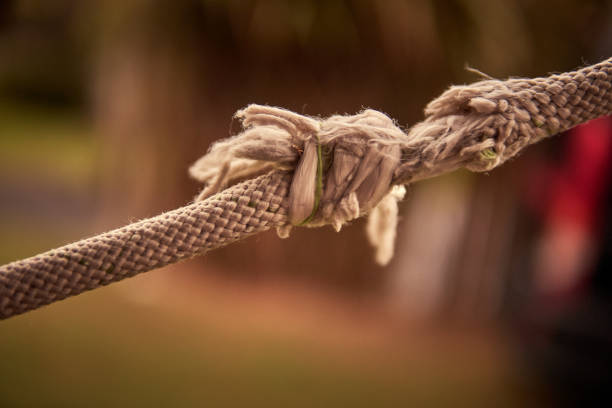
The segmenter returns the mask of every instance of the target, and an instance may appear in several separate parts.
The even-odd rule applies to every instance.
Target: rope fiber
[[[193,204],[90,238],[0,267],[0,318],[7,318],[74,295],[200,254],[275,227],[281,237],[286,237],[293,225],[318,226],[328,224],[339,230],[344,223],[369,213],[368,235],[377,249],[377,259],[383,264],[392,257],[398,201],[404,197],[403,184],[439,175],[463,167],[473,171],[489,171],[515,156],[527,146],[592,119],[612,113],[612,58],[600,63],[571,72],[532,79],[486,80],[463,86],[452,86],[425,108],[426,119],[405,133],[386,115],[371,109],[351,116],[334,116],[322,119],[299,115],[284,109],[253,105],[237,113],[245,129],[240,135],[214,144],[208,154],[193,165],[189,172],[206,186]]]

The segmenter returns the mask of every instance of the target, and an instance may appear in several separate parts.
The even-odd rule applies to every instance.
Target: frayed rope
[[[384,265],[392,258],[397,218],[397,202],[403,198],[405,191],[403,186],[391,187],[394,172],[400,163],[401,149],[397,141],[407,137],[387,115],[369,109],[352,116],[332,116],[323,120],[297,114],[284,109],[257,105],[251,105],[235,114],[241,120],[245,130],[237,136],[215,143],[207,154],[190,167],[190,175],[207,185],[197,199],[201,200],[242,179],[250,178],[273,169],[295,169],[289,196],[288,223],[276,230],[280,238],[287,238],[293,226],[315,227],[330,224],[338,232],[345,223],[371,212],[368,230],[370,240],[377,250],[376,260]]]
[[[297,114],[281,108],[252,105],[235,113],[246,129],[238,135],[215,143],[208,153],[190,168],[191,175],[206,185],[197,199],[201,200],[239,181],[276,169],[295,170],[289,196],[288,223],[277,230],[280,237],[287,237],[292,227],[297,225],[318,226],[329,224],[339,231],[344,224],[362,215],[369,214],[368,235],[377,250],[377,260],[384,264],[391,259],[397,219],[397,203],[405,193],[403,187],[392,187],[432,177],[464,167],[475,172],[489,171],[514,157],[529,145],[589,120],[612,113],[612,58],[576,71],[541,78],[499,80],[490,78],[468,85],[452,86],[425,108],[425,120],[414,125],[406,135],[388,116],[370,109],[353,116],[332,116],[324,120]]]
[[[0,320],[88,290],[197,255],[287,222],[291,225],[329,223],[338,229],[347,221],[369,212],[368,232],[370,240],[378,247],[377,259],[384,264],[392,256],[398,202],[406,192],[400,185],[442,174],[463,167],[476,171],[487,171],[512,158],[528,145],[593,119],[612,114],[612,57],[595,65],[545,78],[498,80],[488,78],[472,85],[451,87],[427,106],[425,120],[404,134],[384,114],[368,110],[354,116],[336,116],[323,120],[302,116],[280,109],[253,105],[238,113],[246,130],[234,138],[215,144],[208,155],[198,161],[191,169],[192,174],[206,184],[201,199],[245,178],[249,179],[205,200],[25,259],[0,266]],[[294,170],[293,186],[289,186],[291,174],[272,171],[261,177],[253,176],[275,168]],[[290,227],[283,227],[280,234],[287,234]]]

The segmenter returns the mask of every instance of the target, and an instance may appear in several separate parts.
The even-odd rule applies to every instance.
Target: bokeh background
[[[360,220],[337,234],[330,229],[294,230],[290,240],[279,240],[272,231],[196,259],[130,279],[0,323],[0,406],[408,406],[554,406],[593,402],[605,396],[612,361],[611,254],[612,126],[608,117],[542,143],[487,176],[462,171],[411,186],[401,208],[396,256],[388,267],[376,266]],[[306,114],[354,113],[366,107],[382,110],[407,127],[421,119],[424,105],[451,84],[468,83],[480,78],[465,69],[468,64],[494,77],[539,76],[573,69],[612,56],[612,7],[609,1],[363,0],[174,0],[1,0],[0,5],[0,263],[5,263],[186,204],[201,188],[187,177],[187,167],[206,151],[212,142],[239,130],[232,113],[250,103],[278,105]]]

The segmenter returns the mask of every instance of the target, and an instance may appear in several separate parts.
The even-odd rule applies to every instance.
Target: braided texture
[[[240,183],[210,198],[149,219],[145,220],[26,259],[0,267],[0,318],[7,318],[115,281],[186,259],[282,224],[286,221],[287,208],[284,200],[288,192],[290,177],[287,173],[276,172]]]
[[[396,169],[394,183],[404,183],[430,177],[462,167],[475,171],[489,171],[515,156],[529,145],[595,118],[612,114],[612,57],[600,63],[575,71],[532,79],[486,80],[463,86],[453,86],[429,104],[425,109],[426,119],[410,129],[406,140],[402,142],[402,165]]]
[[[330,223],[338,229],[343,223],[370,212],[369,234],[371,242],[384,244],[378,248],[382,259],[391,259],[398,202],[404,194],[396,186],[466,167],[474,171],[488,171],[516,155],[528,145],[598,117],[612,114],[612,59],[572,72],[534,79],[486,80],[469,85],[452,87],[427,106],[425,120],[404,133],[389,117],[370,109],[353,116],[334,116],[325,120],[303,116],[281,109],[254,105],[239,112],[247,129],[241,134],[218,144],[191,168],[192,175],[205,183],[206,187],[196,203],[113,231],[0,267],[0,318],[6,318],[130,276],[192,257],[276,226],[285,237],[291,225]],[[257,178],[261,172],[275,170]]]

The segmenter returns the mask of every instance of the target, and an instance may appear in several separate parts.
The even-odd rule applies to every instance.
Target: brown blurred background
[[[289,240],[279,240],[272,231],[184,263],[163,269],[0,323],[0,406],[400,406],[442,406],[461,403],[471,406],[525,406],[566,402],[564,369],[574,372],[578,364],[556,340],[558,324],[576,304],[591,298],[607,234],[610,143],[598,136],[611,130],[603,121],[596,130],[585,130],[546,141],[489,175],[460,172],[411,186],[402,207],[395,258],[387,268],[376,266],[360,220],[337,234],[330,229],[295,230]],[[239,131],[232,113],[250,103],[278,105],[306,114],[354,113],[368,106],[385,112],[407,127],[421,119],[424,105],[451,84],[467,83],[480,78],[464,69],[469,65],[494,77],[539,76],[572,69],[612,56],[612,7],[608,1],[362,0],[178,0],[82,1],[1,0],[0,13],[0,263],[4,263],[186,204],[201,188],[187,177],[187,168],[216,140]],[[603,318],[575,332],[597,332],[598,352],[609,357],[612,336],[606,307],[595,309]],[[588,197],[579,202],[567,210],[567,197]],[[566,176],[580,166],[585,166],[584,177]],[[585,387],[604,378],[598,373]]]

